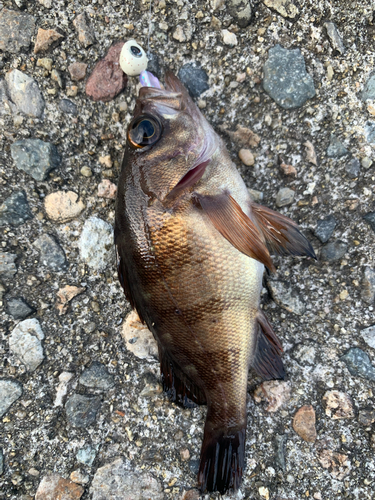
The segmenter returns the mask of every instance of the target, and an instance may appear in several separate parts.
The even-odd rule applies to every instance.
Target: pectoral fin
[[[268,268],[273,271],[275,270],[270,255],[256,226],[246,214],[242,210],[239,204],[229,194],[225,193],[213,196],[194,193],[195,198],[214,226],[237,250],[262,263]]]

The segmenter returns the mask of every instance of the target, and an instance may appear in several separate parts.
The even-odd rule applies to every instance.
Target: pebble
[[[11,352],[18,358],[20,362],[24,364],[27,370],[31,372],[36,370],[37,367],[41,364],[44,359],[43,347],[41,342],[44,338],[44,334],[42,330],[39,321],[35,318],[27,319],[19,323],[13,330],[9,338],[9,347]]]
[[[263,72],[264,70],[263,88],[275,102],[285,109],[299,108],[310,98],[315,97],[315,91],[313,79],[306,71],[305,62],[300,50],[298,49],[285,49],[279,45],[270,49],[268,59],[264,65]]]
[[[363,339],[370,347],[375,349],[375,325],[369,327],[364,329],[360,332]]]
[[[368,99],[375,100],[375,73],[372,73],[367,81],[361,94],[360,95],[362,101],[366,101]]]
[[[59,109],[64,113],[70,114],[74,116],[77,116],[78,114],[78,109],[77,107],[71,100],[67,99],[62,99],[59,104]]]
[[[347,244],[340,240],[335,241],[331,242],[324,246],[321,250],[321,259],[328,261],[335,261],[341,259],[345,254],[348,248]]]
[[[251,130],[247,128],[237,124],[236,131],[230,131],[226,129],[222,129],[222,131],[229,135],[229,136],[235,143],[244,148],[248,147],[253,148],[257,147],[260,142],[260,137]]]
[[[59,315],[63,315],[67,312],[69,304],[72,299],[86,290],[87,288],[68,285],[60,289],[57,293],[57,300],[56,307],[59,312]]]
[[[330,215],[323,219],[322,219],[317,222],[317,226],[314,232],[316,236],[322,243],[326,243],[332,235],[337,224],[337,222],[334,216]]]
[[[307,405],[300,408],[296,413],[293,420],[293,428],[298,435],[304,440],[308,442],[315,442],[317,436],[315,424],[316,423],[315,410],[311,405]]]
[[[358,177],[360,169],[360,161],[356,158],[351,158],[345,166],[345,170],[347,174],[350,179],[354,179]]]
[[[30,211],[26,196],[23,191],[13,192],[8,198],[7,197],[1,206],[0,204],[0,227],[9,224],[16,227],[22,224],[32,217],[31,211]]]
[[[81,259],[86,262],[89,267],[95,270],[100,270],[104,269],[109,265],[113,265],[114,259],[114,243],[113,229],[111,225],[99,218],[95,217],[90,217],[85,223],[78,243]]]
[[[234,18],[234,20],[239,27],[244,28],[250,24],[252,16],[252,11],[251,6],[249,0],[229,0],[226,4],[230,15]]]
[[[55,238],[47,234],[42,234],[34,243],[35,247],[40,251],[40,257],[39,264],[49,267],[52,271],[61,271],[66,269],[67,265],[65,254],[63,250]]]
[[[3,115],[10,115],[16,112],[16,107],[8,97],[7,86],[6,82],[2,79],[0,79],[0,116]]]
[[[14,68],[13,70],[8,72],[5,77],[8,87],[9,97],[16,106],[17,110],[29,116],[39,118],[43,113],[45,105],[43,97],[37,83],[34,79],[22,72]]]
[[[345,355],[341,356],[340,360],[344,361],[349,371],[353,376],[357,376],[365,378],[370,380],[375,381],[375,368],[372,364],[369,357],[366,352],[359,348],[350,348]]]
[[[269,412],[275,412],[278,410],[290,400],[291,394],[291,386],[289,381],[272,380],[263,382],[254,392],[254,400],[258,403],[265,401],[268,405],[265,409]]]
[[[304,303],[298,293],[291,287],[289,283],[282,281],[267,280],[267,285],[271,293],[271,295],[276,304],[282,307],[288,311],[297,315],[303,315],[305,311],[306,307]]]
[[[193,490],[184,491],[180,500],[199,500],[201,499],[201,495],[199,491],[196,489],[191,489]]]
[[[17,254],[13,254],[8,252],[1,252],[0,250],[0,275],[1,275],[7,278],[11,278],[16,274],[17,270],[16,266],[15,261],[17,257]]]
[[[202,68],[200,64],[196,62],[191,62],[186,64],[181,67],[178,73],[178,77],[187,89],[189,93],[193,98],[197,98],[204,92],[209,89],[208,78],[206,71]]]
[[[57,168],[61,162],[61,158],[55,146],[51,143],[43,141],[39,139],[24,139],[14,142],[11,146],[11,154],[17,168],[24,171],[33,177],[36,181],[42,181],[46,179],[50,170]]]
[[[84,204],[80,199],[78,202],[78,194],[72,191],[57,191],[46,196],[44,203],[44,207],[49,218],[58,222],[65,222],[73,219],[79,216],[85,208]]]
[[[280,169],[282,170],[285,175],[293,175],[295,178],[297,175],[297,171],[295,167],[289,164],[281,163],[280,165]]]
[[[225,29],[221,32],[224,44],[229,46],[232,47],[233,47],[239,44],[238,43],[237,36],[233,33],[229,31],[226,29]]]
[[[295,191],[289,188],[285,187],[286,188],[281,188],[278,192],[276,198],[276,206],[279,207],[287,206],[293,202],[295,195]]]
[[[56,70],[57,69],[53,69],[51,72],[51,78],[52,80],[57,82],[59,87],[62,89],[64,88],[64,82],[61,75],[61,72]]]
[[[125,342],[127,349],[137,357],[141,359],[154,358],[158,358],[158,348],[157,343],[152,334],[145,325],[141,323],[137,313],[133,311],[128,314],[123,323],[121,334]]]
[[[294,3],[290,0],[263,0],[263,3],[268,7],[276,11],[285,18],[295,19],[299,14],[299,10]]]
[[[42,67],[47,70],[50,71],[52,70],[53,60],[50,58],[41,58],[37,60],[37,67]]]
[[[7,379],[0,379],[0,418],[7,412],[10,407],[16,400],[20,398],[23,392],[23,388],[21,383],[15,380]]]
[[[2,449],[0,447],[0,475],[2,475],[4,471],[4,457]]]
[[[304,143],[306,154],[306,161],[307,161],[315,165],[317,165],[317,157],[314,146],[310,141],[305,141]]]
[[[38,0],[40,4],[44,6],[46,8],[50,9],[52,6],[52,0]]]
[[[375,422],[375,412],[374,408],[367,408],[359,411],[358,419],[359,423],[365,426],[369,426]]]
[[[102,364],[98,362],[94,361],[89,368],[86,368],[79,378],[79,383],[87,387],[88,387],[105,391],[109,389],[114,386],[114,377],[110,374],[108,372],[107,368]]]
[[[138,471],[131,469],[129,470],[122,458],[118,459],[99,468],[96,472],[90,489],[90,493],[92,500],[144,500],[148,499],[157,500],[164,500],[164,495],[160,482],[156,479],[147,471]]]
[[[77,461],[91,467],[96,457],[97,451],[97,450],[89,446],[83,448],[78,451],[76,455]]]
[[[101,405],[101,398],[97,397],[92,397],[86,396],[79,394],[73,394],[67,401],[65,407],[67,418],[70,424],[76,427],[85,427],[90,425],[95,422],[97,413]]]
[[[177,25],[177,26],[174,32],[173,33],[173,38],[181,43],[186,42],[187,40],[187,38],[181,25]]]
[[[77,96],[78,92],[78,87],[74,85],[73,86],[67,87],[66,90],[66,95],[69,97],[73,97]]]
[[[79,500],[84,492],[84,488],[77,484],[65,478],[56,473],[47,475],[43,478],[39,485],[35,496],[35,500]]]
[[[326,415],[334,419],[354,418],[354,414],[353,405],[351,398],[345,393],[336,390],[326,391],[322,399],[325,410]]]
[[[79,470],[74,470],[70,475],[70,479],[74,482],[80,484],[87,484],[89,481],[89,476],[83,473]]]
[[[286,468],[286,461],[285,456],[287,439],[287,435],[283,434],[284,435],[277,434],[274,436],[275,456],[275,465],[284,471]]]
[[[70,74],[71,79],[74,81],[80,81],[84,79],[86,75],[87,66],[89,66],[87,64],[80,62],[74,62],[68,66],[68,70]]]
[[[16,320],[22,320],[26,318],[34,312],[35,312],[35,309],[31,307],[21,298],[11,298],[7,300],[7,309],[9,314]]]
[[[347,455],[341,454],[327,449],[323,449],[323,450],[319,452],[318,457],[319,461],[323,468],[328,469],[330,473],[333,477],[339,481],[342,481],[350,472],[351,468],[349,460]]]
[[[73,24],[76,29],[78,33],[78,38],[81,44],[86,48],[95,43],[96,39],[92,28],[88,18],[85,12],[80,14],[74,19]]]
[[[95,101],[100,101],[107,102],[115,98],[120,93],[123,91],[127,84],[127,77],[119,65],[119,58],[124,42],[119,42],[111,46],[105,57],[97,63],[86,83],[86,94]]]
[[[260,191],[248,188],[248,191],[253,201],[257,203],[263,200],[264,198],[264,193]]]
[[[34,54],[48,50],[52,45],[56,45],[64,38],[62,34],[53,29],[49,29],[45,30],[39,27],[36,39],[34,49]]]
[[[331,136],[330,143],[327,149],[327,156],[330,158],[340,158],[349,154],[349,152],[344,145],[336,136],[332,135]]]
[[[98,197],[110,199],[114,199],[116,198],[117,190],[117,186],[111,182],[107,179],[103,179],[99,185],[98,184],[98,189],[97,193]]]
[[[59,383],[56,389],[56,395],[54,403],[54,407],[63,406],[63,401],[68,391],[68,389],[72,380],[74,376],[74,374],[70,372],[62,372],[59,376]]]
[[[99,161],[100,165],[104,166],[110,169],[111,168],[112,168],[113,163],[110,155],[105,155],[107,156],[99,157]]]
[[[253,166],[255,162],[254,156],[253,155],[249,149],[241,149],[238,154],[238,155],[240,159],[244,165],[249,166]]]
[[[91,177],[92,177],[93,174],[91,168],[87,166],[83,166],[80,170],[81,175],[88,178]]]
[[[367,157],[364,157],[361,161],[361,163],[362,167],[366,169],[366,170],[370,168],[371,167],[373,163],[371,159]]]
[[[373,144],[375,143],[375,122],[369,122],[371,121],[367,122],[364,128],[365,132],[366,139],[368,143]]]
[[[333,49],[338,51],[341,55],[345,53],[345,48],[343,44],[342,38],[338,32],[336,25],[332,22],[325,22],[324,25],[327,31],[328,36],[330,40],[331,45]]]
[[[22,13],[4,8],[4,9],[0,11],[0,50],[4,52],[17,53],[27,50],[31,43],[31,39],[34,33],[35,27],[35,21],[34,17],[26,13]]]

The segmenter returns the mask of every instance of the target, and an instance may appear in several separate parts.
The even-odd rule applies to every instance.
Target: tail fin
[[[205,428],[205,432],[201,451],[200,464],[198,476],[198,483],[202,492],[207,491],[218,491],[222,494],[232,488],[235,492],[240,486],[244,467],[245,447],[245,438],[246,428],[224,430],[209,431]]]

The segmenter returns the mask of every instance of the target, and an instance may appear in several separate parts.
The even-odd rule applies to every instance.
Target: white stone
[[[126,344],[127,349],[140,359],[144,359],[158,356],[158,350],[157,343],[152,334],[146,326],[140,322],[138,315],[134,310],[125,319],[123,325],[121,334]]]
[[[238,43],[237,38],[235,34],[225,29],[223,30],[222,31],[223,43],[229,46],[236,46]]]
[[[9,338],[9,344],[10,350],[26,367],[27,371],[34,371],[42,362],[44,358],[43,349],[41,342],[45,337],[38,320],[34,318],[28,319],[21,322],[14,328]]]
[[[114,252],[114,234],[112,226],[100,218],[92,217],[85,222],[79,241],[79,248],[81,259],[85,261],[89,267],[95,270],[103,270],[109,265],[113,266],[115,261]]]
[[[18,381],[14,380],[10,380],[0,379],[0,417],[2,417],[13,403],[21,396],[23,391],[22,386]]]
[[[12,101],[16,106],[18,110],[31,117],[39,117],[42,115],[44,108],[44,100],[37,83],[34,79],[18,70],[16,69],[8,72],[5,77],[8,87],[9,95]]]
[[[361,331],[361,335],[365,342],[371,347],[375,349],[375,325],[369,327],[364,329]]]
[[[56,397],[54,403],[55,407],[59,406],[63,406],[63,400],[67,393],[68,387],[70,382],[74,375],[73,373],[69,372],[62,372],[59,376],[59,384],[56,389]]]

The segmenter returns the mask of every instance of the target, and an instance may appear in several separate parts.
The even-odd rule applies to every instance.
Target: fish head
[[[137,99],[133,118],[129,125],[127,132],[127,144],[125,159],[131,167],[133,172],[139,173],[138,177],[142,190],[147,194],[163,202],[171,199],[186,191],[197,183],[205,173],[206,168],[219,145],[220,140],[202,114],[189,95],[185,87],[173,73],[167,71],[164,88],[145,86],[141,88]]]

